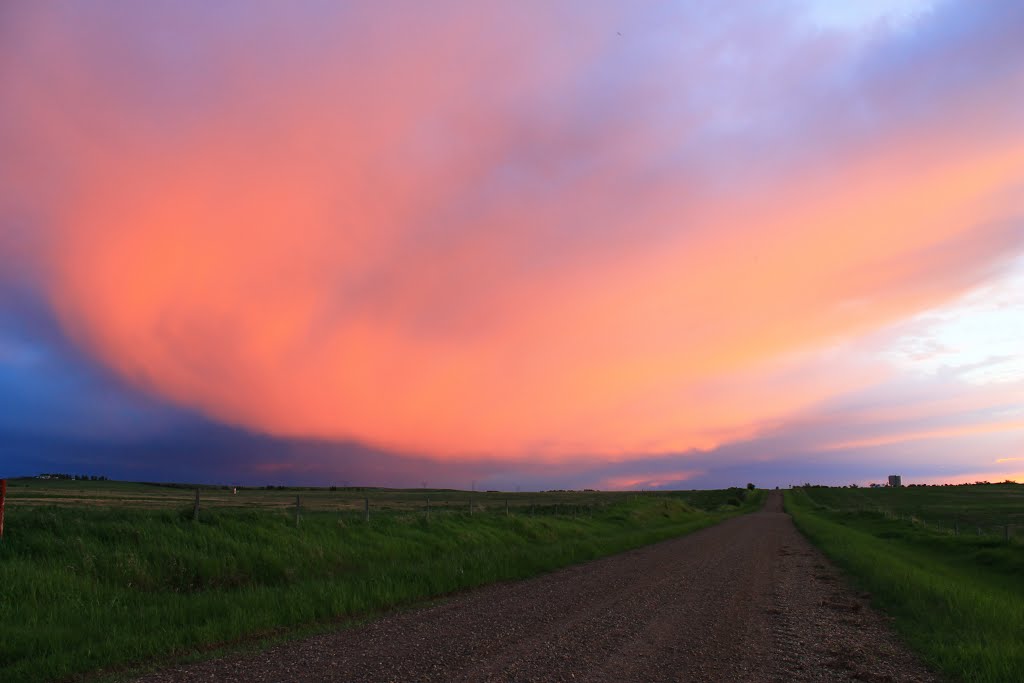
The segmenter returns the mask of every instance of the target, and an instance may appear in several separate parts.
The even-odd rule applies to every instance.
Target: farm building
[[[888,475],[888,485],[891,487],[901,487],[901,475]]]

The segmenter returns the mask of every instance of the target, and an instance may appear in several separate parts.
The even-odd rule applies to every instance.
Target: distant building
[[[891,487],[899,487],[902,485],[901,480],[901,475],[888,475],[888,485]]]

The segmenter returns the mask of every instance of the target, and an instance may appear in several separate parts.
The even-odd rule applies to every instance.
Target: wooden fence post
[[[199,521],[200,503],[200,493],[199,489],[195,489],[195,494],[193,512],[193,521]]]
[[[469,513],[471,517],[473,514],[473,504],[472,497],[470,497],[469,500]]]
[[[364,500],[364,518],[366,523],[369,523],[370,519],[370,513],[369,500],[367,496]]]
[[[509,518],[509,504],[507,498],[505,501],[505,516]]]
[[[426,518],[428,522],[430,518],[430,500],[428,496],[426,499]]]
[[[7,488],[7,479],[0,479],[0,540],[3,540],[4,525],[5,503]]]
[[[301,504],[300,497],[297,493],[295,503],[295,524],[297,528],[300,524],[300,512]]]

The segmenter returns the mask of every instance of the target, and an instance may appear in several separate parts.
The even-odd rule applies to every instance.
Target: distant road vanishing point
[[[829,562],[801,536],[783,509],[781,492],[771,491],[764,509],[676,539],[570,567],[529,580],[488,586],[421,607],[391,614],[365,625],[275,646],[258,654],[239,654],[155,672],[137,680],[141,683],[214,680],[243,682],[396,681],[938,681],[890,632],[885,619],[869,607],[865,596],[852,592]]]

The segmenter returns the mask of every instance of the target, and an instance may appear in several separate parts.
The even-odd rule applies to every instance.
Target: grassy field
[[[859,488],[855,489],[815,487],[810,490],[817,504],[845,512],[858,511],[875,511],[894,518],[947,531],[973,535],[988,535],[1004,537],[1008,530],[1010,535],[1024,537],[1024,486],[1015,484],[983,484],[967,486],[941,486],[884,488]]]
[[[786,491],[786,507],[802,531],[873,596],[873,603],[893,617],[896,629],[932,665],[955,680],[1005,683],[1024,681],[1024,546],[1016,539],[1004,539],[1006,521],[1019,519],[1024,507],[1024,484],[888,489],[845,489],[814,487]]]
[[[630,500],[638,496],[637,492],[572,491],[526,492],[471,491],[447,489],[394,489],[363,487],[238,487],[180,484],[160,484],[110,481],[92,481],[25,478],[9,480],[8,505],[12,507],[96,507],[146,509],[192,508],[195,492],[200,492],[201,509],[231,508],[294,511],[298,495],[302,510],[362,513],[368,501],[372,513],[383,512],[424,511],[429,504],[432,513],[447,511],[468,512],[471,503],[475,513],[504,512],[507,504],[511,512],[540,514],[571,513],[572,509],[595,509]],[[737,495],[738,488],[728,493],[724,490],[676,492],[672,495],[683,496],[691,505],[709,510]]]
[[[0,680],[27,682],[104,676],[133,667],[201,653],[248,638],[286,634],[301,628],[369,615],[384,609],[499,580],[516,579],[699,529],[761,505],[762,493],[738,490],[659,493],[478,493],[461,491],[311,490],[201,489],[199,522],[193,520],[193,488],[106,482],[15,480],[9,490],[6,532],[0,555]],[[364,522],[364,501],[370,500],[370,523]],[[298,524],[295,515],[295,495],[302,497]]]

